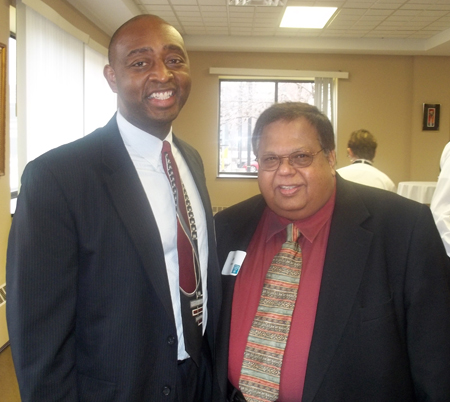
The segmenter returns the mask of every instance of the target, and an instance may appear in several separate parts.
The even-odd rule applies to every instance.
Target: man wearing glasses
[[[216,232],[224,286],[220,353],[223,363],[219,371],[229,401],[347,401],[450,401],[450,264],[428,207],[392,193],[346,181],[335,172],[336,159],[333,128],[328,119],[313,106],[301,103],[274,104],[261,114],[255,126],[252,143],[259,164],[258,181],[261,194],[229,208],[216,215]]]

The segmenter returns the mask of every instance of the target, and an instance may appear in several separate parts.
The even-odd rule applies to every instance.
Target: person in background
[[[23,402],[111,401],[118,402],[160,401],[193,402],[213,400],[214,348],[221,294],[219,269],[215,247],[212,211],[206,187],[202,161],[197,151],[172,133],[172,124],[188,98],[191,85],[189,61],[182,37],[171,25],[154,15],[140,15],[126,22],[113,35],[109,48],[109,63],[103,72],[111,88],[118,96],[118,111],[105,126],[79,140],[50,151],[28,164],[22,177],[22,185],[11,230],[7,255],[7,282],[8,290],[7,319],[13,358]]]
[[[337,169],[338,173],[344,178],[351,181],[362,184],[395,192],[396,187],[393,181],[384,173],[372,165],[376,154],[377,143],[375,137],[367,130],[362,129],[353,132],[348,142],[347,154],[353,164]]]
[[[440,161],[440,172],[435,190],[430,206],[436,225],[440,234],[448,255],[450,256],[450,143],[447,143],[442,153]]]
[[[328,118],[315,107],[304,103],[283,103],[271,106],[261,114],[256,123],[252,138],[253,149],[259,164],[258,181],[261,194],[230,207],[215,215],[219,259],[223,277],[223,300],[218,342],[219,376],[223,392],[227,392],[229,401],[344,401],[349,402],[450,401],[450,263],[428,207],[390,192],[346,181],[335,172],[335,149],[333,128]]]

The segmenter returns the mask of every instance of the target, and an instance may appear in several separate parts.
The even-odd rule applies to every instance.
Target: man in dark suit
[[[156,16],[144,15],[133,18],[118,29],[112,38],[109,50],[109,62],[104,71],[111,88],[118,96],[118,112],[106,126],[79,140],[50,151],[28,164],[22,178],[22,185],[10,235],[7,259],[7,277],[8,291],[7,316],[13,358],[23,401],[124,401],[141,401],[210,402],[212,398],[215,338],[221,299],[220,274],[215,247],[211,207],[206,187],[202,161],[197,151],[173,135],[171,126],[187,99],[191,84],[188,58],[181,35],[170,25]],[[188,204],[189,222],[185,237],[189,247],[184,255],[180,252],[176,205],[180,208],[180,202]],[[183,288],[178,268],[186,261],[191,263],[194,290]],[[184,186],[183,195],[168,183],[175,163]],[[182,312],[184,297],[188,302],[188,312],[193,321],[188,321]],[[190,323],[194,323],[194,338],[188,336]],[[165,152],[162,160],[163,141],[171,150]]]
[[[258,180],[261,194],[231,207],[215,215],[219,261],[223,267],[223,296],[220,335],[222,363],[219,374],[224,392],[228,375],[228,398],[232,401],[328,401],[364,402],[421,401],[450,401],[450,265],[428,207],[392,193],[347,181],[336,175],[333,129],[328,119],[313,106],[300,103],[275,104],[259,116],[253,135],[253,148],[259,163]],[[300,237],[288,253],[296,257],[272,260],[283,244],[285,251],[286,227],[300,230]],[[286,281],[292,289],[295,275],[300,277],[294,296],[284,288]],[[247,253],[242,263],[242,251]]]

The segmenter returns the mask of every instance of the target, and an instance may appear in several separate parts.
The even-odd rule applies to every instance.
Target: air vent
[[[213,211],[213,215],[217,214],[216,213],[221,211],[227,208],[228,207],[222,206],[214,206],[212,207]]]
[[[0,288],[0,306],[1,306],[6,303],[6,284],[2,284]]]

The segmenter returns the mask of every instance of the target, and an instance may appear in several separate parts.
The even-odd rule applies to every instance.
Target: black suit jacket
[[[13,356],[23,401],[174,401],[177,370],[177,337],[162,244],[155,219],[137,173],[122,140],[114,117],[106,126],[79,140],[46,153],[29,164],[22,177],[22,185],[11,230],[7,258],[7,285],[8,289],[7,318]],[[174,137],[174,141],[188,164],[202,199],[207,221],[209,254],[208,269],[208,319],[206,335],[213,354],[221,299],[220,274],[215,247],[212,213],[200,156],[191,146]]]
[[[422,401],[450,401],[450,265],[428,207],[406,199],[390,192],[356,184],[337,177],[336,202],[331,225],[314,329],[308,362],[302,402],[343,401],[367,402]],[[216,226],[219,261],[222,267],[231,250],[246,250],[266,205],[263,198],[259,195],[216,214]],[[221,383],[224,391],[227,373],[228,337],[235,276],[223,277],[224,294],[220,327]]]

